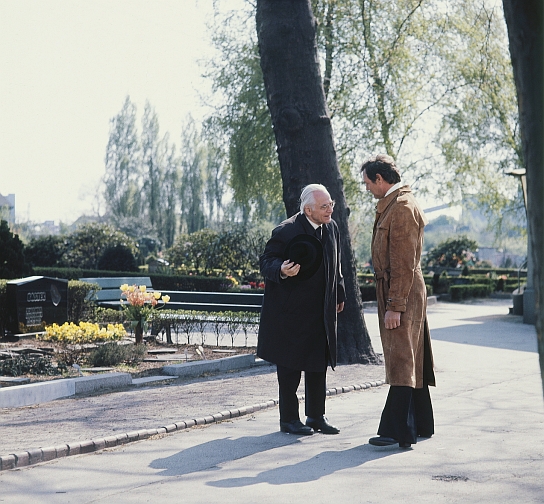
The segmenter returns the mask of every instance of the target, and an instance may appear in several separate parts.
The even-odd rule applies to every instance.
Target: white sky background
[[[158,114],[161,136],[169,131],[171,141],[179,145],[182,121],[190,114],[199,122],[206,112],[200,95],[209,91],[210,83],[202,78],[203,68],[198,61],[213,54],[206,26],[212,15],[212,0],[0,0],[0,194],[16,193],[16,220],[72,222],[85,212],[90,213],[97,185],[104,173],[104,160],[110,121],[121,109],[127,94],[137,106],[138,130],[146,99]],[[222,4],[233,7],[242,0],[223,0]]]

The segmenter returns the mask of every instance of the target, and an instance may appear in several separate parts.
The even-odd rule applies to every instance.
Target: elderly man
[[[344,281],[341,271],[339,234],[337,224],[331,218],[335,204],[326,188],[319,184],[310,184],[303,189],[300,199],[300,212],[278,225],[274,230],[260,258],[260,270],[265,279],[265,289],[258,336],[257,355],[265,360],[276,364],[279,389],[280,431],[292,434],[310,435],[317,431],[327,434],[337,434],[340,430],[329,423],[325,416],[326,372],[328,364],[335,368],[337,352],[337,314],[343,310],[345,297]],[[307,417],[305,425],[300,421],[297,391],[301,378],[301,371],[305,371],[305,412]]]
[[[420,265],[424,229],[427,219],[412,194],[410,187],[401,183],[401,179],[393,158],[384,154],[367,159],[361,168],[366,189],[378,200],[372,240],[372,257],[376,280],[379,324],[385,362],[386,380],[390,387],[378,431],[379,436],[370,439],[368,443],[378,446],[385,446],[397,444],[404,449],[416,443],[418,437],[431,437],[434,433],[433,411],[428,386],[435,385],[430,338],[426,315],[427,298],[425,285]]]

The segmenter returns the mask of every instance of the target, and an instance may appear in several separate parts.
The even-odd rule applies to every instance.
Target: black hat
[[[299,234],[289,241],[285,249],[284,254],[284,260],[290,259],[290,261],[300,265],[299,273],[294,277],[300,280],[306,280],[313,276],[321,265],[323,257],[323,249],[322,244],[315,236],[308,234]]]

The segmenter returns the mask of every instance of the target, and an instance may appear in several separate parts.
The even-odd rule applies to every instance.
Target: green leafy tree
[[[106,249],[118,245],[122,245],[131,250],[133,254],[136,254],[137,250],[134,240],[125,234],[106,224],[91,223],[79,227],[78,229],[66,237],[66,251],[63,257],[63,266],[87,269],[97,269],[99,261]]]
[[[140,145],[136,127],[136,107],[127,95],[120,113],[111,120],[109,140],[107,145],[105,161],[106,173],[104,178],[105,190],[105,198],[108,214],[112,219],[116,219],[139,216],[141,209],[141,190]]]
[[[246,222],[253,218],[257,219],[268,218],[272,220],[277,216],[285,217],[282,201],[281,178],[275,148],[274,134],[268,110],[254,27],[254,8],[248,4],[247,10],[228,13],[218,21],[214,28],[212,39],[221,55],[211,63],[207,75],[213,79],[215,89],[221,96],[220,104],[206,126],[208,132],[219,138],[227,136],[227,169],[229,177],[229,184],[233,191],[234,203],[241,212],[241,219]]]
[[[159,235],[162,224],[162,220],[163,214],[161,210],[161,189],[163,178],[165,147],[167,150],[167,142],[159,142],[159,126],[158,117],[155,111],[147,101],[146,103],[142,123],[141,147],[142,159],[142,186],[144,198],[143,204],[144,208],[144,213],[152,229]]]
[[[247,226],[243,224],[231,224],[223,226],[220,230],[206,228],[193,233],[180,235],[173,246],[166,251],[166,258],[174,268],[182,268],[206,274],[214,274],[218,272],[240,275],[245,277],[254,273],[259,270],[259,257],[270,235],[270,225],[257,225]]]
[[[98,270],[122,271],[131,272],[138,271],[137,262],[131,249],[125,245],[121,244],[116,244],[105,249],[98,262]]]
[[[181,224],[188,233],[192,233],[205,227],[206,223],[204,208],[204,199],[203,195],[206,164],[206,155],[205,146],[198,131],[195,123],[193,119],[189,117],[182,131],[181,158],[181,184],[180,189],[181,211]]]
[[[475,263],[478,246],[477,242],[464,236],[456,238],[452,238],[440,243],[429,251],[425,259],[428,267],[438,267],[458,268],[470,263]]]
[[[33,237],[25,247],[24,250],[26,261],[33,266],[44,267],[51,267],[56,266],[61,262],[65,247],[63,236],[46,235],[48,236]]]
[[[12,233],[6,220],[0,220],[0,278],[9,279],[23,277],[30,273],[31,269],[29,265],[25,262],[24,250],[24,246],[18,235]]]
[[[444,174],[444,190],[468,196],[486,211],[490,226],[496,230],[496,236],[500,237],[505,229],[512,229],[507,219],[513,215],[516,222],[525,229],[524,204],[516,182],[504,172],[524,167],[515,88],[504,20],[500,6],[490,7],[485,3],[453,2],[448,5],[448,10],[451,15],[442,52],[448,79],[456,90],[447,96],[438,136],[442,153],[449,173]]]
[[[168,144],[168,138],[166,135],[164,140],[166,153],[165,158],[165,165],[163,182],[161,190],[163,205],[162,210],[163,214],[161,231],[159,235],[162,243],[165,248],[170,248],[174,243],[178,225],[178,215],[179,213],[178,202],[180,171],[180,160],[176,153],[176,146]]]

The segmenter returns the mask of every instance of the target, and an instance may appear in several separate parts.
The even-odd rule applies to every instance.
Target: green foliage
[[[250,218],[280,220],[284,214],[281,179],[271,118],[267,107],[265,90],[256,38],[254,22],[254,12],[251,8],[232,12],[218,20],[212,35],[212,41],[220,53],[219,57],[209,65],[208,76],[213,79],[214,89],[222,94],[221,103],[207,122],[206,129],[208,133],[219,138],[228,137],[226,149],[228,159],[229,182],[234,192],[234,202],[242,208],[243,221],[248,222]]]
[[[89,269],[98,269],[99,260],[107,249],[119,245],[121,245],[131,250],[134,255],[137,249],[134,241],[125,234],[106,224],[90,223],[80,227],[66,238],[67,245],[62,261],[62,265],[66,267]]]
[[[0,224],[0,278],[11,279],[27,276],[31,271],[30,266],[26,263],[24,253],[24,246],[18,235],[12,233],[9,228],[7,221],[1,219]]]
[[[90,283],[77,280],[69,280],[68,285],[68,320],[77,324],[81,321],[88,321],[93,320],[96,308],[93,300],[96,293],[100,288],[97,284]]]
[[[141,208],[141,193],[138,183],[141,171],[139,162],[140,150],[136,126],[136,107],[127,95],[121,112],[110,121],[110,133],[105,157],[106,173],[104,178],[105,188],[105,199],[108,212],[113,218],[134,217],[139,215]]]
[[[43,236],[32,238],[29,244],[25,246],[24,250],[26,261],[33,266],[50,267],[57,266],[61,261],[65,247],[65,238],[61,236],[46,235],[48,236]]]
[[[206,229],[187,235],[181,235],[172,248],[166,251],[166,256],[171,265],[175,268],[183,268],[197,272],[203,272],[209,274],[217,271],[244,276],[259,270],[259,256],[264,249],[269,233],[264,227],[249,228],[243,225],[231,225],[219,231]]]
[[[52,360],[50,356],[36,357],[31,357],[23,355],[14,357],[0,360],[0,375],[17,377],[26,374],[37,375],[54,376],[59,375],[67,371],[66,365],[61,361],[57,365],[53,364]]]
[[[476,258],[475,255],[478,245],[475,241],[468,239],[465,235],[457,238],[451,238],[439,244],[435,248],[431,249],[425,258],[427,267],[441,267],[456,268],[468,263],[474,263]]]
[[[7,281],[0,278],[0,338],[4,337],[5,329],[5,325],[7,321],[7,304],[6,291]]]
[[[451,301],[460,301],[468,298],[475,297],[475,298],[482,297],[487,297],[493,292],[493,288],[488,284],[471,284],[467,285],[453,285],[449,288],[449,292],[451,295]]]
[[[146,352],[145,344],[131,345],[120,345],[114,342],[102,344],[90,353],[87,359],[88,362],[91,366],[96,367],[116,366],[122,363],[130,365],[135,365],[142,361]]]
[[[132,250],[128,247],[122,244],[116,244],[105,249],[98,262],[97,267],[100,270],[104,270],[128,272],[138,271],[138,267]]]
[[[108,323],[117,324],[126,322],[125,311],[119,310],[109,308],[97,307],[95,310],[94,317],[90,321],[103,325]]]

